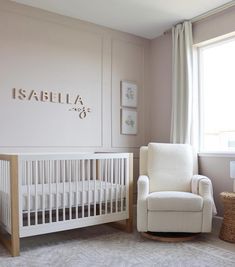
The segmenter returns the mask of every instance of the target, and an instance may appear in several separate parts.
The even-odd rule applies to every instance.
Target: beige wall
[[[204,19],[193,24],[193,33],[194,43],[196,44],[225,35],[229,35],[233,32],[235,32],[235,6],[224,11]]]
[[[151,122],[150,131],[151,141],[164,142],[170,142],[170,130],[171,98],[171,80],[172,82],[171,67],[172,60],[171,53],[171,41],[170,34],[166,34],[155,39],[151,42],[152,89],[150,98],[151,100]],[[218,210],[218,215],[223,215],[222,205],[220,200],[219,193],[223,191],[232,191],[232,182],[229,178],[229,161],[233,158],[234,161],[235,156],[224,156],[222,155],[218,156],[208,155],[199,157],[199,167],[200,173],[206,175],[212,179],[214,188],[215,200]],[[194,42],[197,43],[202,42],[224,35],[230,34],[235,31],[235,8],[231,8],[231,9],[210,17],[194,24],[193,27]]]
[[[199,163],[200,173],[207,176],[212,180],[214,191],[215,203],[217,208],[218,214],[219,215],[223,216],[223,206],[221,202],[220,196],[219,194],[224,191],[229,191],[231,192],[233,188],[233,181],[230,177],[229,171],[230,169],[230,160],[235,160],[235,156],[224,155],[201,155],[199,159]]]
[[[150,102],[151,111],[150,114],[150,140],[154,142],[169,142],[170,138],[171,111],[171,87],[172,79],[171,75],[172,71],[172,55],[171,34],[167,34],[154,39],[151,43],[151,78],[152,82]]]
[[[139,37],[92,24],[21,5],[9,1],[1,0],[0,5],[0,122],[1,126],[0,139],[0,152],[15,152],[90,151],[120,151],[134,152],[134,158],[135,180],[138,174],[138,161],[139,147],[147,142],[148,136],[149,107],[148,103],[149,89],[149,61],[150,41]],[[30,101],[26,100],[12,99],[12,88],[21,88],[29,90],[61,92],[73,95],[80,94],[86,106],[91,108],[91,113],[88,114],[86,119],[80,120],[76,112],[68,111],[71,106],[64,104],[41,102],[34,99]],[[120,80],[129,80],[138,83],[138,134],[130,136],[120,134]]]

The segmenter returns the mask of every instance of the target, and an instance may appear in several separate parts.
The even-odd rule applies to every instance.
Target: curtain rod
[[[206,12],[191,19],[190,19],[192,23],[194,23],[204,19],[210,16],[214,15],[223,11],[234,6],[235,6],[235,0],[234,0],[232,1],[231,1],[223,5]],[[164,31],[163,35],[164,34],[166,34],[170,32],[171,30],[171,28],[167,29],[169,30]]]

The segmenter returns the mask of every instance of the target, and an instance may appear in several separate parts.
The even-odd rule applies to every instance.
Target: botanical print
[[[128,87],[126,92],[125,95],[128,99],[133,101],[134,97],[134,92],[133,88],[129,87]]]
[[[137,134],[137,112],[134,110],[122,109],[122,115],[121,132],[123,134]]]
[[[130,127],[133,128],[134,128],[135,122],[132,118],[132,117],[130,114],[125,121],[125,124]]]
[[[121,84],[121,105],[127,107],[137,107],[137,85],[134,83],[129,82],[125,81],[122,81]]]

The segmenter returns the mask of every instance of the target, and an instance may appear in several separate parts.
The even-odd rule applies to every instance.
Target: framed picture
[[[135,135],[137,134],[137,111],[135,110],[122,109],[121,112],[121,132],[122,134]]]
[[[138,89],[137,88],[137,84],[131,82],[125,81],[121,81],[121,105],[125,107],[137,107],[137,93]]]

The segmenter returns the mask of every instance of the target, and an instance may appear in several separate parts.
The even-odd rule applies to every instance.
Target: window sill
[[[231,152],[224,152],[220,151],[222,152],[212,151],[214,152],[199,152],[198,155],[200,157],[218,157],[233,158],[235,157],[235,151]]]

